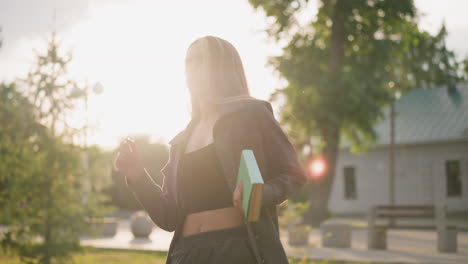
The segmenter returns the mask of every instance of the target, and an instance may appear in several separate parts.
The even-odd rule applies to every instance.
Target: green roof
[[[409,92],[396,101],[395,106],[396,113],[395,124],[395,144],[430,143],[463,140],[468,140],[468,84],[464,84],[458,84],[456,93],[449,94],[447,88],[414,89]],[[389,116],[390,108],[389,106],[384,109],[386,119],[376,125],[377,139],[376,145],[388,145],[390,142],[390,123]]]

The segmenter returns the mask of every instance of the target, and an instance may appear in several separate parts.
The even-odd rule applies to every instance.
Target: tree
[[[26,78],[19,80],[27,87],[26,94],[36,108],[36,119],[41,123],[50,128],[51,135],[62,137],[66,140],[70,140],[70,137],[81,132],[69,126],[66,119],[67,114],[74,109],[75,104],[87,96],[86,91],[89,89],[80,89],[77,82],[67,77],[69,63],[72,59],[72,54],[69,52],[62,54],[60,49],[60,45],[54,32],[49,41],[47,50],[45,54],[41,54],[36,51],[37,65],[27,74]]]
[[[46,133],[46,129],[35,121],[34,116],[34,106],[18,90],[17,86],[13,83],[9,84],[1,83],[0,86],[0,190],[0,211],[2,212],[0,220],[3,223],[8,224],[19,212],[9,210],[20,204],[26,203],[24,195],[21,192],[11,191],[15,184],[26,180],[28,176],[33,173],[33,166],[36,162],[36,158],[34,154],[34,146],[40,136]],[[11,203],[16,200],[16,204]]]
[[[72,141],[74,135],[83,131],[70,128],[66,123],[65,114],[74,108],[75,102],[83,97],[83,93],[73,93],[78,84],[67,77],[67,66],[71,59],[71,54],[61,56],[58,42],[53,34],[45,54],[37,53],[37,65],[21,83],[25,86],[21,94],[14,85],[2,85],[1,95],[0,116],[1,120],[0,147],[2,154],[0,162],[0,182],[5,187],[0,194],[0,211],[7,216],[8,230],[1,239],[2,249],[19,254],[24,263],[61,263],[74,252],[81,251],[80,234],[90,229],[88,218],[101,217],[112,208],[103,204],[109,199],[102,194],[102,190],[111,179],[102,178],[110,175],[110,163],[105,171],[105,158],[92,158],[98,162],[92,165],[88,171],[83,167],[82,157],[83,149]],[[84,185],[86,180],[90,180],[92,190],[85,190]],[[92,157],[98,157],[100,153],[92,149]],[[91,176],[85,180],[84,174]]]
[[[141,153],[144,165],[155,182],[161,185],[162,184],[163,176],[160,171],[167,161],[169,154],[168,147],[164,144],[157,142],[154,143],[150,142],[150,137],[146,135],[135,135],[133,138]],[[119,172],[114,170],[112,173],[112,177],[113,183],[112,187],[107,190],[107,193],[112,197],[112,201],[114,205],[125,208],[139,210],[143,209],[143,208],[135,196],[132,191],[130,191],[126,184],[125,177]],[[118,152],[116,148],[115,153]]]
[[[327,162],[327,169],[323,176],[311,178],[308,185],[310,208],[307,217],[309,223],[317,225],[327,217],[328,200],[334,177],[336,160],[340,143],[344,140],[350,142],[353,151],[363,151],[376,140],[376,134],[372,126],[383,118],[382,108],[392,101],[396,92],[403,93],[410,89],[438,85],[446,85],[450,79],[457,81],[464,79],[459,75],[461,64],[455,58],[454,54],[445,47],[446,30],[443,25],[438,34],[434,36],[418,28],[418,15],[412,0],[343,0],[319,1],[317,16],[304,24],[298,16],[304,17],[308,9],[309,0],[290,0],[282,1],[260,0],[249,0],[253,7],[263,10],[267,17],[275,18],[266,31],[270,37],[279,43],[285,42],[282,55],[270,58],[269,62],[288,83],[285,88],[275,91],[270,98],[275,101],[282,96],[286,102],[281,113],[281,122],[289,126],[289,133],[297,149],[308,159],[319,152]]]

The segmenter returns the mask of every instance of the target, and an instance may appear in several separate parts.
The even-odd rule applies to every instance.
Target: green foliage
[[[144,165],[157,184],[162,184],[162,180],[163,176],[160,171],[167,161],[169,155],[169,151],[167,145],[159,142],[151,142],[150,137],[146,135],[138,135],[133,137],[137,146],[141,153]]]
[[[287,200],[287,201],[281,204],[280,207],[279,225],[284,228],[290,228],[299,225],[303,223],[303,216],[308,209],[310,205],[309,202],[293,202],[289,200]]]
[[[111,249],[99,249],[88,246],[85,246],[83,250],[78,254],[74,255],[67,263],[80,264],[145,264],[149,263],[156,264],[161,264],[165,263],[167,252],[159,252],[149,251],[133,250]],[[0,263],[5,264],[19,264],[19,259],[13,256],[0,255]]]
[[[336,160],[340,143],[343,139],[351,143],[352,151],[364,151],[376,141],[374,125],[384,118],[382,108],[394,100],[396,93],[404,93],[410,89],[438,85],[445,85],[466,79],[463,63],[456,60],[454,53],[446,48],[445,39],[447,32],[444,25],[435,36],[418,28],[419,16],[412,1],[404,0],[345,0],[319,1],[317,16],[305,23],[303,18],[309,7],[309,0],[291,0],[285,1],[263,0],[248,0],[254,7],[263,10],[268,18],[274,18],[266,32],[283,47],[283,55],[270,58],[269,63],[288,83],[283,89],[276,90],[271,96],[271,100],[283,99],[284,103],[281,114],[281,122],[288,126],[288,132],[298,151],[307,158],[320,153],[327,162],[327,169],[324,176],[311,181],[311,213],[317,217],[314,225],[325,218],[328,200],[333,181]]]
[[[3,251],[18,254],[24,263],[62,263],[74,252],[80,252],[80,234],[91,228],[87,219],[101,217],[114,208],[103,205],[108,199],[101,191],[110,181],[110,157],[96,148],[91,148],[85,152],[71,141],[74,135],[83,131],[67,129],[64,117],[66,112],[73,109],[74,102],[83,96],[66,94],[77,85],[66,77],[66,68],[69,58],[62,58],[59,54],[59,47],[54,37],[49,43],[47,55],[38,54],[38,65],[22,82],[26,87],[26,93],[21,93],[14,84],[0,84],[0,207],[7,230],[0,238],[0,244]],[[83,166],[83,153],[88,153],[90,157],[89,169]]]
[[[66,117],[79,101],[85,98],[87,94],[85,87],[80,88],[77,82],[67,77],[68,71],[68,65],[72,58],[72,54],[69,52],[65,53],[61,52],[60,44],[53,33],[48,44],[47,50],[44,55],[36,51],[36,59],[37,63],[24,79],[20,79],[20,82],[27,87],[26,94],[34,106],[36,106],[35,111],[36,119],[41,123],[50,128],[50,132],[67,140],[71,140],[71,137],[85,131],[79,131],[69,126],[66,121]]]
[[[310,136],[316,136],[322,140],[328,126],[339,127],[342,134],[358,150],[366,147],[375,140],[374,124],[383,118],[381,108],[390,102],[396,89],[403,93],[409,89],[435,85],[446,85],[450,77],[448,72],[459,72],[462,65],[457,61],[452,51],[447,50],[445,44],[446,30],[443,25],[438,34],[434,36],[417,28],[418,17],[412,1],[390,1],[386,0],[364,1],[322,1],[316,18],[307,27],[299,30],[295,17],[309,1],[281,1],[251,0],[252,5],[257,8],[262,7],[268,16],[274,17],[276,21],[273,31],[268,31],[276,37],[283,36],[290,40],[283,50],[283,55],[270,58],[270,64],[289,82],[285,88],[277,91],[272,95],[273,100],[281,94],[288,100],[282,111],[282,121],[290,126],[291,136],[299,142],[309,142]],[[333,56],[342,56],[338,66],[332,64]],[[454,78],[461,80],[461,76],[455,74]],[[336,30],[332,25],[342,26]],[[340,50],[332,49],[338,44]],[[336,74],[333,67],[338,67]]]
[[[26,203],[26,199],[25,195],[29,192],[22,193],[12,188],[16,186],[16,183],[26,181],[34,171],[38,159],[36,152],[39,143],[39,138],[46,136],[47,132],[45,128],[34,121],[34,107],[18,90],[15,84],[1,84],[0,86],[0,204],[2,219],[0,219],[4,224],[9,224],[11,220],[16,217],[14,212],[10,212],[9,208],[20,214],[22,212],[16,208],[17,205]],[[18,204],[12,204],[13,200]]]
[[[110,204],[111,198],[106,191],[112,184],[112,180],[111,176],[112,170],[112,162],[114,155],[114,153],[110,151],[103,151],[97,146],[91,146],[85,151],[82,150],[81,153],[88,156],[88,169],[84,171],[81,183],[81,192],[83,196],[83,202],[86,206],[87,211],[84,215],[89,218],[93,217],[98,218],[103,216],[118,208]]]
[[[168,148],[165,144],[156,142],[152,143],[148,135],[135,135],[133,138],[141,153],[144,165],[155,182],[161,185],[162,183],[163,176],[160,171],[167,161],[169,154]],[[119,171],[112,171],[112,179],[113,183],[112,187],[107,190],[107,192],[112,198],[112,204],[122,208],[141,210],[142,208],[140,204],[136,199],[133,193],[128,188],[126,185],[125,178]]]

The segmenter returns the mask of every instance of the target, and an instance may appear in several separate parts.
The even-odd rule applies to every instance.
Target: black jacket
[[[234,191],[235,187],[241,152],[244,149],[252,149],[265,183],[262,198],[262,208],[259,221],[250,223],[254,239],[251,245],[259,250],[263,262],[268,264],[279,263],[289,263],[280,241],[276,206],[284,201],[302,186],[307,180],[306,174],[299,162],[295,150],[274,117],[270,102],[253,98],[223,104],[221,108],[222,114],[213,127],[213,137],[216,151],[223,168],[225,178],[231,191]],[[127,178],[127,184],[156,225],[163,229],[171,232],[175,231],[173,239],[170,246],[166,263],[170,263],[170,254],[182,230],[183,218],[178,211],[177,190],[177,167],[179,159],[184,149],[189,131],[197,120],[191,120],[185,129],[175,136],[170,142],[170,149],[169,160],[161,170],[164,176],[162,186],[157,185],[147,173],[132,183]]]

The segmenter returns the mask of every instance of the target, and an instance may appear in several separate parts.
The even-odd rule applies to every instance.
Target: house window
[[[356,199],[357,194],[356,191],[356,185],[355,168],[351,166],[349,166],[343,168],[344,182],[344,195],[345,199]]]
[[[449,160],[445,163],[446,185],[447,197],[458,197],[462,195],[462,182],[460,166],[460,161],[458,160]]]

